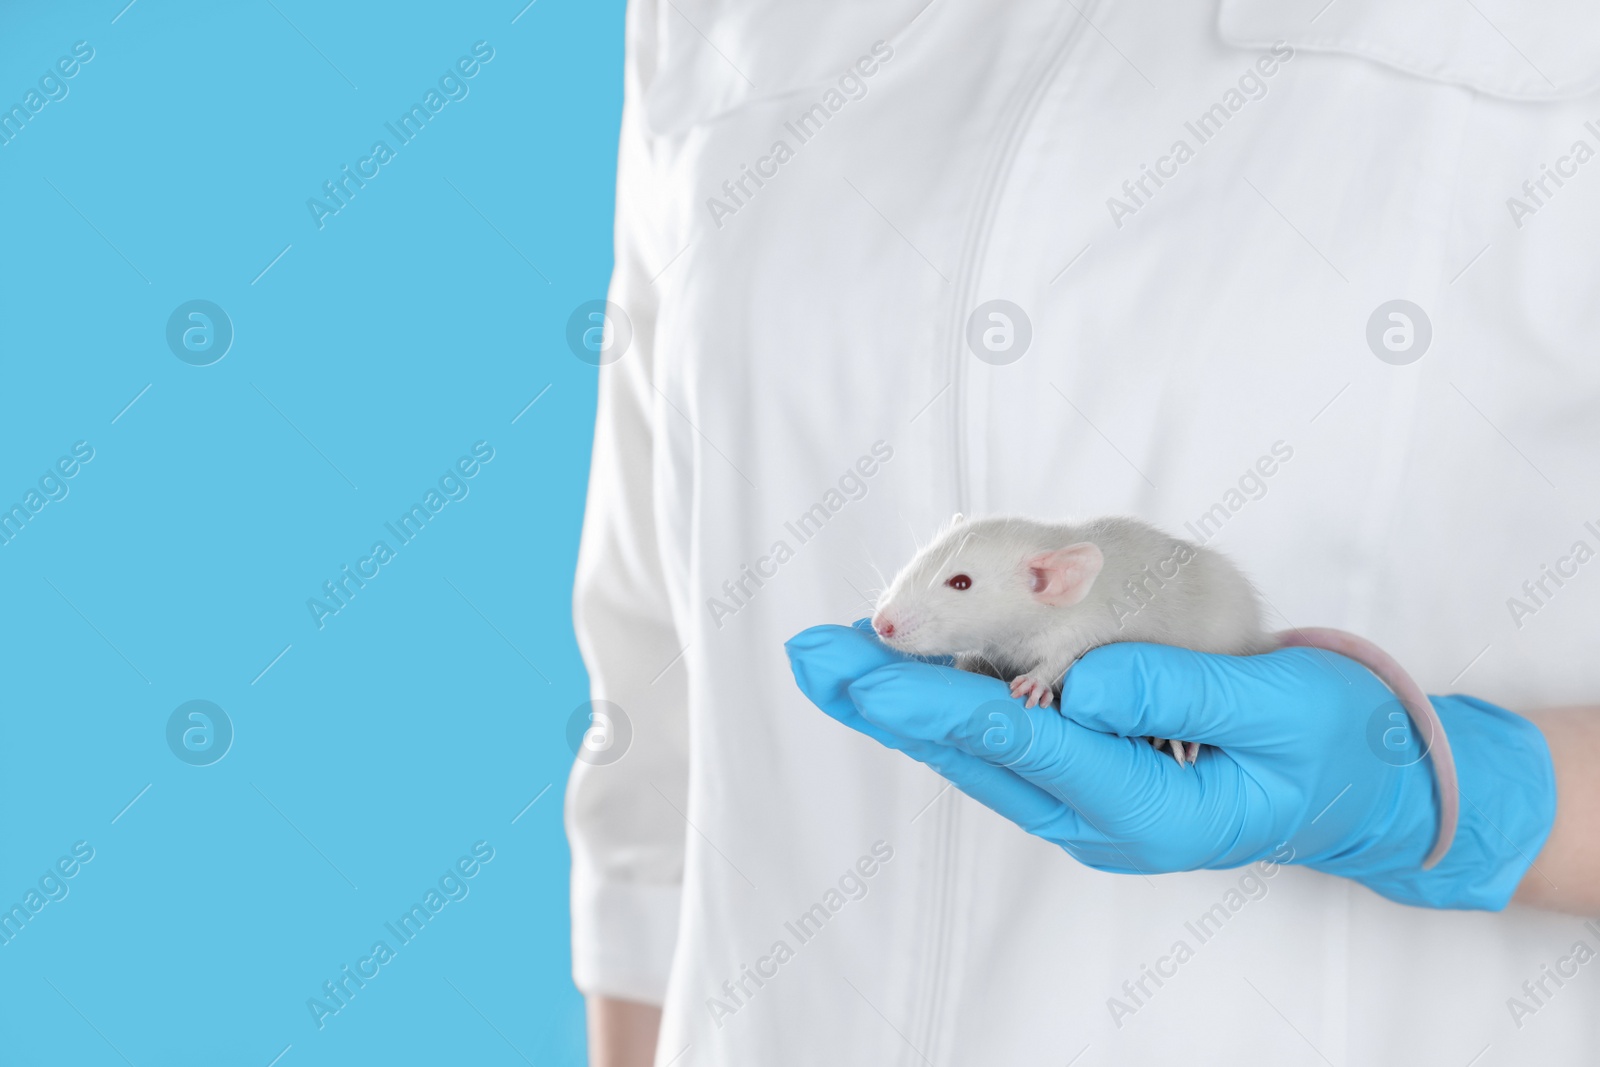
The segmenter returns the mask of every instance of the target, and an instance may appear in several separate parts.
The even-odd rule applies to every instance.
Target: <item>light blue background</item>
[[[570,763],[565,721],[587,694],[568,611],[598,373],[565,347],[566,317],[607,284],[621,69],[621,2],[315,5],[299,0],[6,5],[0,13],[0,106],[15,103],[80,39],[96,54],[0,153],[4,254],[0,256],[0,506],[10,507],[79,439],[96,454],[0,553],[4,688],[0,701],[0,907],[10,907],[78,840],[96,854],[0,953],[0,1062],[131,1064],[581,1063],[581,1000],[570,984],[561,794]],[[320,231],[305,203],[376,140],[480,39],[495,58]],[[494,447],[494,459],[320,631],[305,603],[386,532],[478,440]],[[492,845],[495,858],[320,1031],[306,1003],[386,932],[478,840]],[[169,313],[192,298],[219,303],[236,329],[231,352],[208,368],[177,360],[163,339]],[[187,766],[166,745],[167,717],[192,698],[220,704],[237,731],[230,752],[211,767]]]

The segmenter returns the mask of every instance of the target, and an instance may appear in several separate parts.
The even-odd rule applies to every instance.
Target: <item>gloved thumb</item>
[[[1335,671],[1344,683],[1357,676],[1381,689],[1383,684],[1352,663],[1347,671],[1337,671],[1330,661],[1343,658],[1316,649],[1293,649],[1252,656],[1209,654],[1172,646],[1141,643],[1115,643],[1089,651],[1067,672],[1060,701],[1061,714],[1086,727],[1127,737],[1160,737],[1245,749],[1270,748],[1293,735],[1293,717],[1284,714],[1307,698],[1307,672]]]

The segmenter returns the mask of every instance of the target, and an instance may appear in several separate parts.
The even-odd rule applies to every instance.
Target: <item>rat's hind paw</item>
[[[1197,757],[1201,744],[1197,742],[1182,742],[1175,739],[1168,739],[1151,737],[1150,741],[1157,750],[1168,749],[1181,768],[1193,764]]]
[[[1049,707],[1053,699],[1053,688],[1049,681],[1033,673],[1018,676],[1009,684],[1012,697],[1027,697],[1025,706],[1030,708],[1036,706]]]

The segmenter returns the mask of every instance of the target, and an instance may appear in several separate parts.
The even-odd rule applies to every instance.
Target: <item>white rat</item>
[[[922,656],[952,655],[958,667],[1009,680],[1013,697],[1026,697],[1026,706],[1050,705],[1069,668],[1089,649],[1115,642],[1152,642],[1220,654],[1251,655],[1297,645],[1343,654],[1368,668],[1394,692],[1428,743],[1441,798],[1441,824],[1435,844],[1423,866],[1430,869],[1447,852],[1455,834],[1459,805],[1455,766],[1443,726],[1426,695],[1394,659],[1365,639],[1334,629],[1299,629],[1270,634],[1262,629],[1260,599],[1245,576],[1221,553],[1171,536],[1134,518],[1108,517],[1077,524],[1054,524],[1016,517],[967,520],[959,515],[897,575],[878,602],[871,622],[880,639],[899,651]],[[1200,744],[1156,739],[1157,747],[1168,743],[1180,766],[1195,760]]]

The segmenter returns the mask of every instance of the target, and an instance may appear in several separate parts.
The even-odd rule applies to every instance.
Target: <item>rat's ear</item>
[[[950,523],[952,527],[959,525],[964,521],[964,517],[961,512],[957,512],[953,515]]]
[[[1029,559],[1026,564],[1030,580],[1030,589],[1035,600],[1051,606],[1064,607],[1075,605],[1086,597],[1103,566],[1104,558],[1098,546],[1091,542],[1083,542],[1057,550],[1040,554]]]

